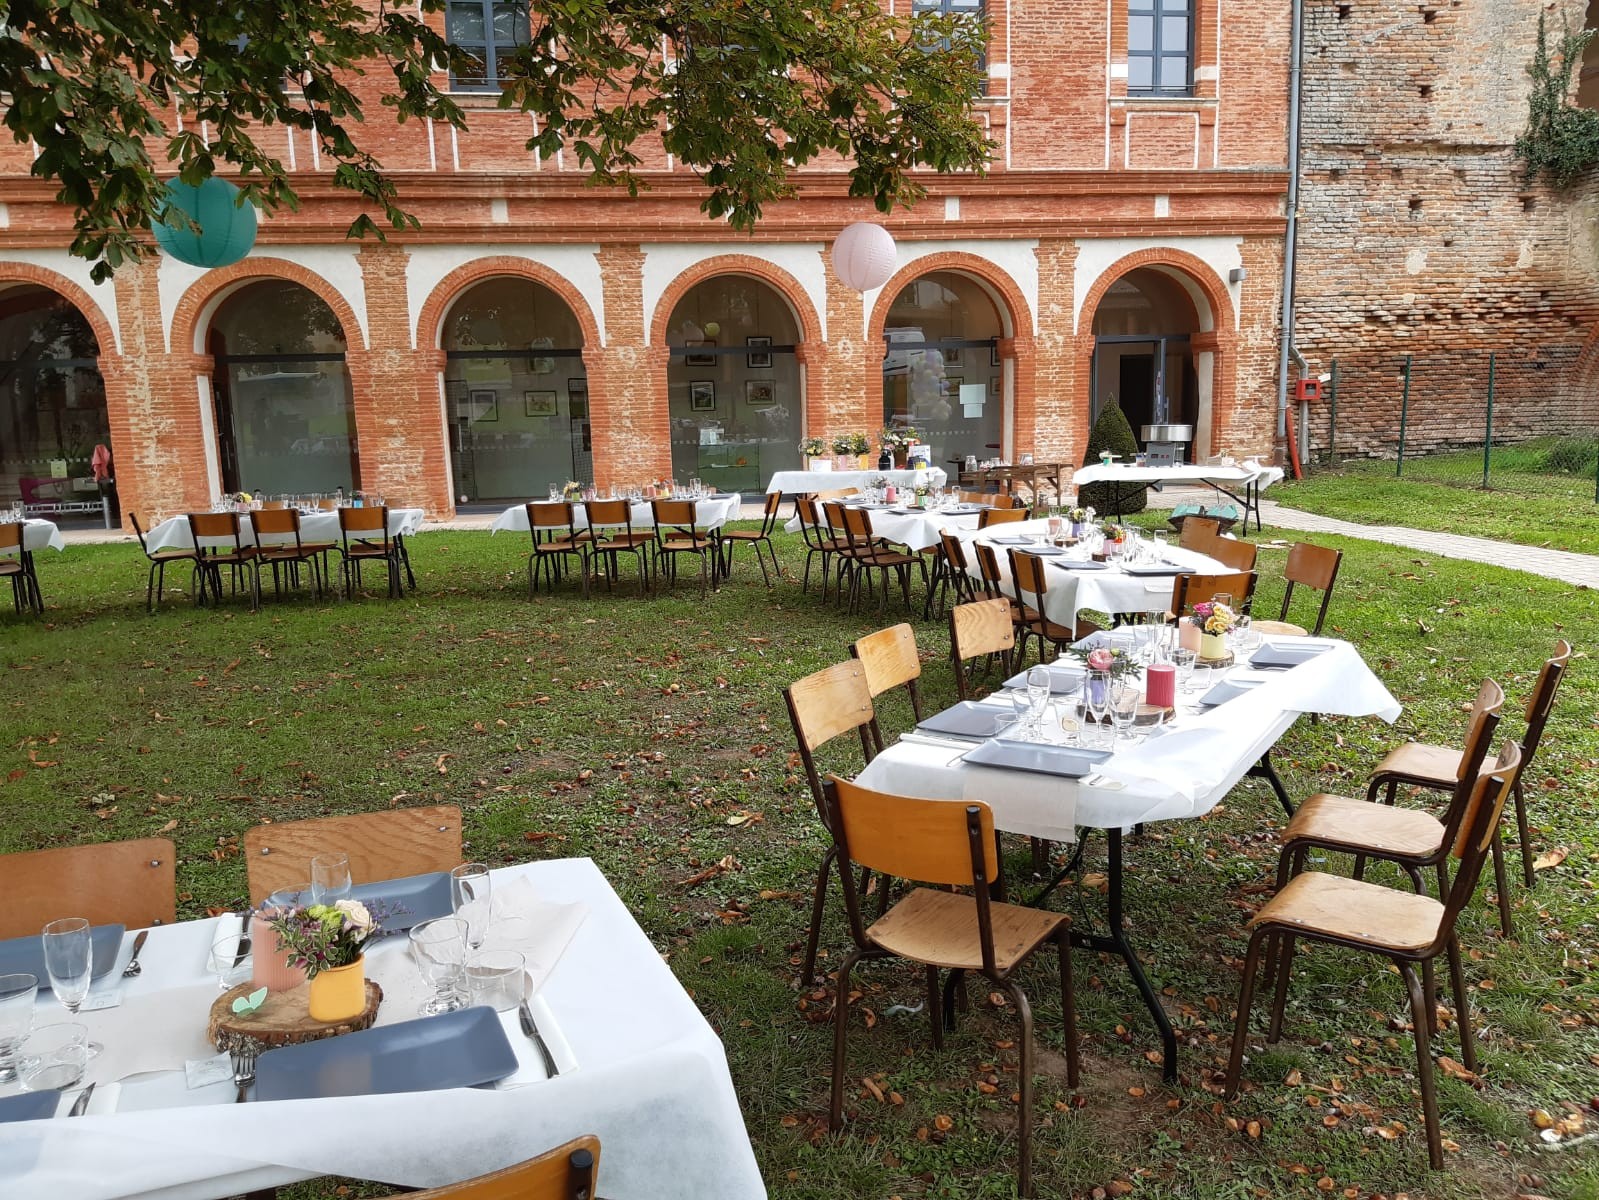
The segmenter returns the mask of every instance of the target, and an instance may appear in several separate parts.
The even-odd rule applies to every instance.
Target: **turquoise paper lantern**
[[[256,243],[257,215],[253,203],[238,204],[239,188],[223,179],[212,176],[196,187],[175,179],[167,183],[166,211],[175,209],[187,215],[200,229],[196,232],[160,221],[153,225],[152,232],[165,253],[187,264],[207,268],[223,267],[242,260]]]

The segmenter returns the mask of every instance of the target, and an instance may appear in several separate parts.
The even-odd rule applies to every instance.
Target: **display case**
[[[762,490],[761,456],[762,444],[757,442],[728,442],[696,446],[697,475],[705,484],[723,492],[758,492]]]

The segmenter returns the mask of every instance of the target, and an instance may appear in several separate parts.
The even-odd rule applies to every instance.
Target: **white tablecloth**
[[[765,1195],[718,1039],[598,869],[586,858],[528,864],[494,872],[496,895],[518,876],[529,879],[543,900],[586,904],[586,918],[539,994],[577,1066],[546,1082],[513,1012],[500,1015],[532,1085],[333,1099],[236,1104],[231,1081],[187,1091],[181,1071],[140,1076],[121,1085],[115,1114],[0,1125],[0,1193],[8,1200],[97,1200],[114,1197],[216,1198],[323,1174],[340,1174],[414,1188],[432,1187],[512,1164],[587,1132],[601,1137],[600,1189],[618,1200],[759,1200]],[[165,1021],[188,1005],[193,1017],[168,1051],[177,1062],[214,1052],[204,1040],[205,1013],[218,991],[205,966],[215,920],[203,920],[154,930],[142,955],[143,975],[126,985],[124,1005],[82,1017],[111,1053],[112,1036],[137,1004],[158,1005]],[[388,969],[407,971],[405,939],[394,937],[368,952]],[[386,1003],[378,1023],[411,1019],[414,1013]],[[53,1000],[41,999],[41,1021],[64,1019]]]
[[[151,551],[195,548],[187,516],[181,515],[166,519],[146,533],[146,546]],[[342,542],[337,511],[324,510],[301,515],[301,542]],[[390,536],[412,536],[420,531],[426,514],[422,508],[389,508],[388,531]],[[241,541],[246,545],[257,544],[249,513],[240,514]],[[267,544],[292,542],[292,537],[268,535]]]
[[[739,518],[742,502],[739,493],[729,493],[698,500],[695,505],[696,516],[703,530],[708,531],[719,529],[730,521]],[[527,533],[530,527],[525,505],[520,504],[503,511],[490,526],[491,534],[506,531]],[[645,500],[630,505],[631,526],[635,532],[648,532],[654,529],[651,501]],[[582,502],[574,502],[574,526],[579,529],[588,528],[586,508]]]
[[[45,548],[64,551],[66,543],[58,527],[51,521],[35,518],[28,518],[24,523],[22,539],[23,549],[30,552]]]
[[[964,765],[960,747],[903,740],[877,755],[856,780],[874,790],[933,800],[982,800],[992,807],[996,826],[1006,831],[1063,841],[1073,840],[1075,827],[1126,828],[1141,822],[1196,817],[1214,808],[1303,712],[1378,717],[1390,723],[1400,715],[1400,706],[1349,643],[1336,641],[1332,649],[1288,671],[1263,673],[1266,682],[1204,713],[1182,712],[1171,728],[1114,755],[1099,772],[1122,787],[1090,786],[1081,781]],[[1272,638],[1287,644],[1301,639]]]
[[[913,552],[938,544],[942,532],[946,530],[968,535],[976,532],[981,516],[981,511],[960,512],[934,511],[918,512],[879,509],[867,511],[874,537],[903,545]],[[798,513],[785,524],[785,531],[796,532],[801,528]]]
[[[1254,485],[1263,490],[1286,477],[1281,467],[1258,464],[1245,464],[1231,467],[1195,464],[1138,467],[1129,463],[1094,464],[1078,469],[1071,478],[1075,486],[1096,482],[1152,484],[1162,482],[1218,483],[1232,487]]]
[[[947,482],[947,473],[940,467],[929,467],[922,471],[900,470],[858,470],[813,472],[807,471],[780,471],[773,474],[766,489],[767,493],[798,494],[854,488],[860,489],[877,480],[894,483],[896,487],[914,486],[918,475],[922,476],[930,487],[943,487]]]

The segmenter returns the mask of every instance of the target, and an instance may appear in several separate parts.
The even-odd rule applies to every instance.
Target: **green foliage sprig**
[[[1550,51],[1545,19],[1541,13],[1534,58],[1528,69],[1533,82],[1529,102],[1528,127],[1515,143],[1515,152],[1524,164],[1523,178],[1528,183],[1542,173],[1557,187],[1566,188],[1599,162],[1599,112],[1575,106],[1570,100],[1572,79],[1587,46],[1599,33],[1599,29],[1564,33],[1554,51]]]

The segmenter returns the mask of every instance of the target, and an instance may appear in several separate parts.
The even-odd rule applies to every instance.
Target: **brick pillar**
[[[833,271],[830,246],[823,250],[827,336],[826,368],[819,381],[815,375],[808,376],[807,434],[830,439],[843,433],[864,432],[875,443],[876,434],[883,424],[881,345],[873,348],[865,344],[866,315],[863,295],[843,284]]]
[[[391,504],[424,507],[433,517],[454,515],[453,490],[448,476],[443,419],[437,386],[423,387],[417,352],[412,346],[410,306],[406,270],[410,254],[395,244],[366,243],[356,256],[362,272],[368,325],[368,345],[364,353],[352,347],[347,356],[353,392],[353,407],[359,445],[358,484],[363,489],[382,493]]]
[[[1089,399],[1087,386],[1079,382],[1079,344],[1073,332],[1075,274],[1078,245],[1073,239],[1044,239],[1034,251],[1039,265],[1037,327],[1031,355],[1033,378],[1031,451],[1038,461],[1079,462],[1086,444],[1089,425]],[[1028,449],[1020,444],[1021,415],[1018,409],[1018,450]]]
[[[642,296],[643,251],[638,245],[604,244],[596,254],[601,273],[605,321],[605,346],[584,347],[584,362],[589,380],[591,437],[596,483],[601,487],[668,476],[672,472],[667,382],[668,347],[647,345]]]

